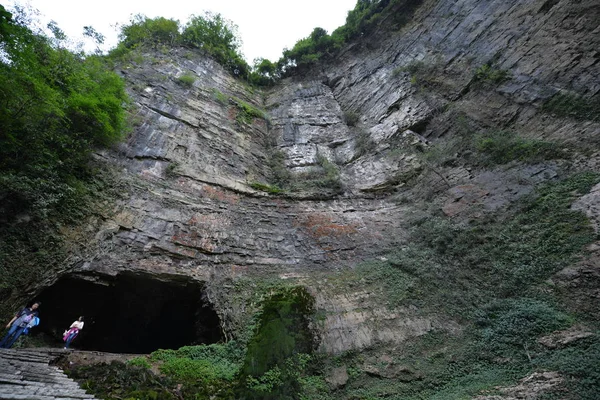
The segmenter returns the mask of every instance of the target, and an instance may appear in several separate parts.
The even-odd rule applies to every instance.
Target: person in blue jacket
[[[37,310],[41,304],[41,302],[37,301],[33,303],[31,307],[26,307],[19,311],[9,322],[6,327],[9,331],[0,342],[0,348],[10,348],[16,341],[24,331],[35,324],[39,323],[38,312]]]

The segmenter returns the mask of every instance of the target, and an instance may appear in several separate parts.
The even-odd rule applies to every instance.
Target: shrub
[[[343,115],[343,119],[347,126],[355,126],[359,119],[359,115],[355,113],[350,111],[346,111]]]
[[[255,117],[269,121],[265,112],[237,98],[233,98],[233,100],[236,105],[238,109],[238,113],[236,119],[238,123],[242,123],[251,124]]]
[[[230,21],[217,14],[206,12],[204,16],[192,16],[183,29],[181,37],[184,44],[188,46],[202,49],[216,58],[222,65],[236,76],[246,78],[250,69],[248,65],[239,51],[241,45],[241,41],[237,35],[237,26]]]
[[[480,340],[479,344],[484,352],[490,352],[496,356],[524,358],[530,358],[529,351],[533,351],[537,344],[536,339],[543,335],[559,329],[564,329],[572,324],[573,319],[565,314],[557,311],[544,302],[534,299],[521,298],[517,299],[509,299],[495,300],[476,311],[475,322],[479,329]]]
[[[597,334],[591,337],[581,340],[574,345],[568,347],[552,353],[536,361],[536,365],[542,368],[559,371],[567,379],[565,394],[563,398],[568,399],[595,400],[600,392],[600,372],[597,367],[597,363],[600,358],[600,339]]]
[[[179,30],[179,23],[178,21],[161,17],[153,18],[149,18],[141,14],[137,14],[130,20],[128,24],[121,26],[121,30],[119,37],[121,49],[112,55],[124,52],[123,48],[127,49],[131,49],[142,46],[158,47],[160,45],[166,45],[171,46],[178,42],[180,37]]]
[[[436,79],[443,74],[444,63],[441,56],[437,55],[437,56],[422,60],[413,60],[403,66],[397,68],[392,71],[392,76],[398,76],[406,71],[410,76],[410,83],[413,85],[426,87],[444,85],[443,81]]]
[[[564,158],[569,156],[558,143],[532,139],[527,139],[517,136],[514,132],[502,131],[492,131],[485,134],[476,135],[475,140],[475,149],[484,155],[482,162],[488,165],[500,165],[505,164],[511,161],[537,162],[548,160]]]
[[[343,186],[341,181],[339,168],[325,157],[320,155],[317,155],[316,165],[312,167],[309,171],[292,175],[292,180],[288,184],[292,190],[300,191],[307,190],[330,190],[336,193],[343,191]]]
[[[595,98],[586,98],[576,94],[562,93],[558,93],[546,101],[541,108],[541,111],[565,118],[571,118],[579,120],[588,120],[598,122],[600,121],[600,100],[597,95]]]
[[[320,27],[314,28],[310,35],[296,42],[292,49],[285,49],[282,56],[277,63],[280,75],[289,75],[296,71],[300,71],[322,59],[329,59],[335,54],[347,43],[353,40],[358,40],[372,33],[379,25],[382,20],[389,18],[394,25],[394,28],[398,29],[411,19],[410,17],[423,0],[385,0],[381,1],[365,0],[358,0],[353,10],[349,11],[344,25],[338,28],[330,35]]]
[[[187,73],[182,75],[177,78],[177,82],[183,86],[189,87],[193,86],[196,80],[195,76],[189,73]]]
[[[131,359],[127,361],[127,365],[138,367],[147,369],[151,369],[151,365],[146,357],[143,357],[139,356],[141,357],[136,357]]]
[[[314,299],[303,287],[294,287],[280,290],[264,300],[258,318],[258,326],[254,335],[249,342],[241,377],[242,389],[246,398],[255,399],[272,399],[293,398],[301,389],[299,378],[310,360],[310,355],[315,347],[313,336],[309,326],[311,317],[314,312]]]
[[[489,64],[484,64],[476,69],[474,79],[479,82],[483,82],[495,84],[499,84],[503,82],[511,79],[510,73],[508,71],[494,68]]]
[[[354,146],[354,159],[362,156],[376,149],[377,145],[368,132],[361,129],[356,136]]]
[[[162,372],[177,379],[186,380],[200,380],[207,382],[220,379],[229,381],[233,380],[240,369],[243,358],[244,350],[241,345],[234,341],[231,341],[225,344],[218,344],[191,346],[186,346],[176,350],[159,350],[152,353],[150,358],[154,361],[161,361],[165,362],[160,366]]]
[[[251,182],[250,185],[253,189],[265,192],[272,194],[279,194],[285,191],[276,185],[271,185],[258,182]]]

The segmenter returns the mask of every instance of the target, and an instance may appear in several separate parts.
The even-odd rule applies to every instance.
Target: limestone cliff
[[[385,260],[387,252],[404,244],[413,216],[441,212],[461,222],[506,208],[540,183],[563,176],[566,170],[598,170],[600,120],[556,115],[542,106],[559,93],[598,102],[600,91],[600,8],[596,1],[538,0],[466,1],[426,0],[402,24],[390,17],[374,33],[348,46],[337,57],[265,91],[249,87],[229,75],[224,68],[203,54],[183,49],[145,53],[142,61],[118,67],[135,102],[135,129],[117,149],[97,155],[110,166],[117,166],[122,197],[86,229],[94,236],[84,254],[74,254],[63,274],[99,282],[126,272],[168,281],[186,278],[202,283],[227,337],[235,337],[247,315],[232,293],[236,280],[286,279],[307,286],[324,316],[316,328],[322,352],[338,353],[381,345],[395,345],[434,330],[455,334],[463,328],[453,318],[407,306],[387,306],[369,285],[345,286],[344,279],[337,281],[329,275],[351,270],[363,260]],[[525,138],[560,142],[581,150],[570,158],[513,163],[506,167],[471,166],[460,161],[465,154],[447,154],[447,161],[433,167],[419,155],[426,148],[464,135],[465,126],[471,131],[496,130],[515,131]],[[273,154],[284,154],[283,163],[291,178],[304,179],[311,171],[323,169],[323,160],[338,169],[340,188],[303,189],[272,196],[255,184],[271,185],[274,174]],[[598,221],[597,190],[578,203],[590,217]],[[584,267],[597,277],[597,252]],[[574,267],[569,283],[582,269]],[[180,78],[192,75],[193,83]]]

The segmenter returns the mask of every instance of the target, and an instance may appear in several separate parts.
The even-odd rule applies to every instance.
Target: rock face
[[[264,92],[248,88],[207,56],[182,49],[145,54],[144,62],[120,67],[135,102],[133,133],[118,149],[97,156],[120,170],[121,199],[90,228],[96,235],[89,254],[73,261],[67,271],[83,275],[113,275],[126,271],[150,274],[163,279],[180,275],[206,283],[214,295],[212,301],[223,322],[223,329],[233,334],[243,311],[234,309],[222,281],[255,276],[293,279],[309,286],[326,317],[320,329],[321,350],[335,353],[379,344],[394,343],[438,329],[455,331],[454,323],[374,303],[357,288],[347,288],[339,295],[318,284],[319,274],[350,268],[362,260],[376,258],[405,239],[411,203],[427,199],[419,191],[409,192],[411,202],[398,201],[397,193],[427,166],[418,157],[417,148],[445,136],[460,135],[464,119],[473,127],[517,130],[529,136],[570,141],[597,140],[600,123],[559,118],[540,111],[541,104],[559,91],[597,98],[600,92],[599,9],[596,1],[536,0],[480,1],[427,0],[416,10],[409,23],[385,22],[376,33],[348,47],[336,59]],[[469,170],[449,164],[419,184],[437,196],[431,204],[450,216],[468,215],[474,206],[487,210],[499,209],[532,190],[534,184],[555,177],[561,165],[548,163],[511,170]],[[255,189],[253,183],[269,183],[273,173],[271,162],[274,152],[283,152],[285,169],[299,177],[317,167],[323,159],[338,167],[343,192],[319,197],[303,192],[275,197]],[[505,72],[509,78],[498,83],[476,80],[477,71],[485,65]],[[591,218],[599,219],[594,199],[582,203]],[[178,78],[185,74],[195,76],[192,86]]]

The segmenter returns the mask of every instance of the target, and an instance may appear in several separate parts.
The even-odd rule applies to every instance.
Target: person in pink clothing
[[[69,330],[65,331],[63,338],[63,341],[65,341],[65,345],[64,349],[68,349],[70,345],[74,338],[78,335],[79,331],[83,329],[84,323],[84,317],[80,315],[79,319],[73,322],[70,327]]]

